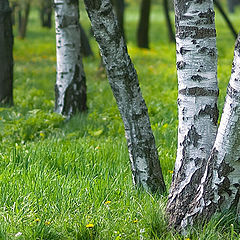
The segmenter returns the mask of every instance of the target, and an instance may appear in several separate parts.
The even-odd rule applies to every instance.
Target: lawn
[[[69,122],[54,112],[54,88],[56,73],[55,31],[41,28],[37,10],[32,8],[26,40],[18,39],[15,28],[14,61],[14,107],[0,109],[0,239],[85,239],[114,240],[125,239],[129,240],[144,239],[240,239],[238,224],[229,216],[217,216],[201,230],[196,229],[184,237],[168,230],[164,214],[167,196],[153,195],[132,186],[131,173],[123,125],[114,99],[105,74],[99,72],[100,59],[96,42],[92,37],[90,40],[95,56],[83,59],[87,80],[89,113],[76,115]],[[156,0],[152,8],[149,50],[137,49],[135,36],[138,19],[138,2],[128,1],[125,22],[129,53],[137,70],[142,91],[147,104],[165,181],[169,190],[176,155],[177,139],[177,80],[175,62],[175,44],[168,42],[167,34],[162,7]],[[218,76],[220,89],[219,108],[222,109],[227,85],[230,76],[233,54],[234,40],[223,19],[217,11],[216,19],[218,36],[217,41],[219,60]],[[81,22],[88,34],[89,22],[82,6],[81,8]],[[240,21],[239,17],[240,9],[235,14],[229,15],[236,29],[239,30]]]

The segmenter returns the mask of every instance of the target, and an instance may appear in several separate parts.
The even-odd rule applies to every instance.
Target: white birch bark
[[[77,112],[81,112],[87,110],[86,101],[86,83],[85,74],[83,69],[82,60],[80,49],[80,36],[79,15],[78,0],[54,0],[55,15],[56,33],[57,62],[57,75],[55,89],[55,108],[56,112],[69,117]]]
[[[235,47],[231,78],[228,86],[223,113],[215,143],[208,162],[207,168],[194,200],[191,204],[191,208],[187,215],[184,218],[181,224],[181,228],[183,229],[190,224],[191,225],[198,220],[205,218],[208,220],[216,211],[220,211],[224,212],[228,210],[234,211],[235,213],[239,215],[238,208],[239,208],[240,186],[240,105],[240,36],[238,36]]]
[[[218,93],[217,78],[217,60],[216,37],[214,18],[213,4],[212,0],[199,1],[185,0],[181,1],[175,0],[176,28],[177,71],[178,77],[178,116],[179,120],[178,133],[178,147],[174,173],[167,206],[167,212],[169,219],[169,224],[176,227],[180,224],[186,213],[197,189],[204,173],[208,158],[216,137],[218,115],[217,102]]]
[[[102,58],[106,68],[109,81],[124,123],[125,131],[132,171],[133,183],[146,189],[152,191],[165,191],[165,187],[154,138],[151,128],[147,108],[139,87],[138,77],[127,51],[127,48],[123,37],[121,31],[118,26],[116,17],[113,12],[112,6],[109,0],[85,0],[86,9],[90,19],[95,37],[99,45]]]

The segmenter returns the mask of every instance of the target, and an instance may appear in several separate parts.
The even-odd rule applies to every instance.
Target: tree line
[[[183,233],[190,226],[199,222],[207,221],[217,212],[232,211],[237,216],[240,192],[239,172],[240,148],[240,123],[240,36],[237,37],[235,46],[231,77],[229,83],[222,116],[218,127],[219,112],[217,102],[219,94],[217,76],[217,57],[215,15],[213,4],[217,1],[209,0],[202,1],[196,0],[189,0],[179,1],[175,0],[175,17],[178,88],[178,145],[176,162],[166,210],[169,226]],[[132,173],[133,184],[139,186],[148,191],[163,194],[166,190],[161,168],[148,114],[148,109],[142,96],[137,74],[127,50],[126,37],[110,0],[83,0],[91,23],[92,30],[97,41],[110,85],[118,106],[124,125]],[[54,0],[56,32],[57,62],[57,77],[55,89],[56,98],[55,109],[58,113],[69,117],[78,111],[86,111],[86,79],[83,67],[80,43],[79,5],[78,0]],[[4,47],[0,54],[0,65],[3,69],[4,77],[0,78],[0,97],[10,90],[8,97],[1,98],[2,103],[12,103],[12,68],[13,64],[12,49],[13,39],[11,21],[11,11],[8,0],[4,0],[0,5],[0,21],[3,31],[0,31],[0,47]],[[149,5],[145,5],[144,10],[149,9]]]

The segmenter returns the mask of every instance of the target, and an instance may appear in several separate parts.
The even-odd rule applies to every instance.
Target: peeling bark
[[[208,220],[216,211],[224,212],[228,210],[234,211],[238,215],[239,208],[240,186],[239,176],[240,170],[240,37],[239,35],[235,45],[234,57],[231,76],[227,91],[224,108],[215,143],[213,149],[209,158],[206,171],[201,181],[201,183],[191,204],[190,209],[184,218],[181,223],[181,227],[183,230],[186,226],[191,225],[200,219],[204,219]]]
[[[8,0],[2,0],[0,3],[0,105],[12,105],[13,103],[13,37],[12,28],[11,11]]]
[[[198,188],[200,181],[203,176],[208,159],[216,137],[218,113],[217,104],[218,91],[217,80],[217,60],[216,37],[214,18],[213,4],[212,0],[206,0],[202,1],[196,0],[185,0],[181,1],[175,0],[176,28],[177,73],[178,75],[178,116],[179,120],[178,133],[178,147],[174,173],[167,206],[167,212],[169,219],[169,224],[173,227],[178,228],[186,214]]]
[[[91,22],[95,37],[99,45],[103,61],[105,65],[109,81],[124,123],[125,130],[132,172],[133,183],[153,192],[158,191],[165,192],[165,187],[154,138],[149,120],[148,111],[140,90],[137,73],[128,54],[125,42],[117,23],[117,20],[113,12],[112,6],[109,0],[85,0],[86,8]]]
[[[83,67],[81,54],[80,49],[80,36],[79,15],[78,0],[55,0],[54,3],[55,12],[56,30],[57,61],[57,76],[55,88],[55,108],[56,112],[66,116],[68,118],[77,112],[82,112],[87,110],[86,101],[86,82],[85,75]]]

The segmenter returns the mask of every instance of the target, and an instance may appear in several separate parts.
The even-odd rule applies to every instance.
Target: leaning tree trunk
[[[149,28],[150,14],[151,0],[142,0],[141,7],[140,17],[137,32],[137,41],[138,47],[143,48],[149,48]]]
[[[12,28],[11,9],[10,9],[8,0],[2,0],[0,3],[0,105],[12,105],[13,103],[13,37]]]
[[[19,37],[22,39],[24,39],[26,35],[28,21],[29,17],[30,9],[30,0],[29,0],[23,4],[23,8],[22,10],[20,6],[19,12],[18,15],[19,13],[19,18],[18,27]]]
[[[237,37],[237,33],[232,24],[230,20],[225,12],[223,8],[218,0],[213,0],[213,1],[215,5],[218,9],[224,19],[228,26],[235,40]]]
[[[169,11],[169,0],[165,0],[163,1],[164,7],[164,9],[165,17],[167,25],[169,40],[171,42],[175,42],[175,35],[172,27]]]
[[[186,214],[190,204],[198,187],[205,170],[206,164],[216,136],[218,116],[217,101],[218,94],[217,77],[217,60],[216,37],[214,18],[213,4],[212,0],[198,1],[187,0],[183,1],[175,0],[176,28],[177,69],[178,79],[178,117],[179,121],[178,132],[178,147],[174,173],[167,206],[167,212],[169,219],[169,224],[177,228]]]
[[[132,171],[133,183],[146,189],[154,192],[158,190],[162,192],[165,191],[165,187],[154,138],[149,120],[148,111],[140,90],[137,74],[135,69],[128,54],[125,42],[118,25],[109,0],[85,0],[85,3],[88,14],[91,21],[93,31],[100,48],[101,54],[106,68],[109,81],[124,123],[125,131],[128,147]]]
[[[206,171],[194,199],[191,204],[190,209],[181,223],[183,230],[187,226],[204,219],[208,220],[216,211],[220,211],[224,212],[230,210],[236,213],[239,209],[240,185],[239,181],[240,171],[240,53],[240,36],[239,34],[235,47],[233,64],[231,78],[227,90],[227,94],[223,112],[215,143],[209,159]]]
[[[65,0],[54,0],[55,11],[56,31],[57,62],[57,76],[55,88],[55,108],[56,112],[66,116],[68,118],[77,112],[82,112],[87,110],[86,99],[86,83],[85,74],[83,68],[82,59],[80,51],[80,36],[79,15],[78,0],[71,1]]]

